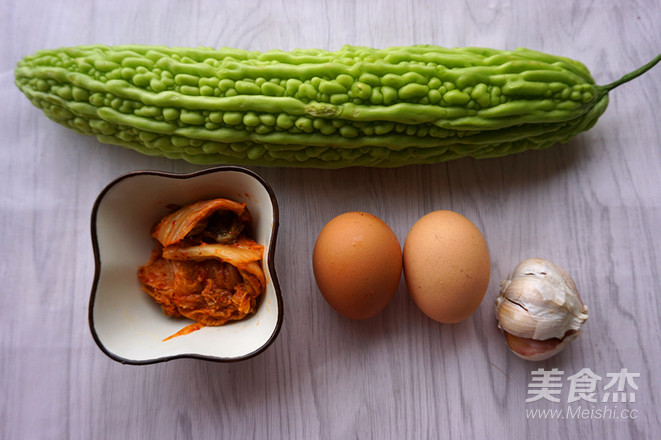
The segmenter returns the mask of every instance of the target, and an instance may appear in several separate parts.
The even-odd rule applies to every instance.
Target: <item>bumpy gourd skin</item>
[[[81,133],[94,135],[102,142],[126,146],[145,154],[179,158],[198,164],[230,163],[260,166],[296,166],[330,168],[353,166],[398,166],[422,163],[434,163],[468,156],[478,158],[497,157],[561,143],[592,127],[608,105],[608,89],[596,85],[586,67],[577,61],[525,49],[506,51],[482,48],[444,48],[426,45],[380,49],[346,46],[336,52],[309,50],[254,52],[234,49],[174,48],[155,46],[109,46],[94,45],[40,51],[20,61],[15,71],[16,84],[25,95],[50,118]]]

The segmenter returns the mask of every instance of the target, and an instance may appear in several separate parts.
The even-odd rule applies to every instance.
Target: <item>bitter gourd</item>
[[[337,51],[305,50],[257,52],[226,48],[174,48],[136,45],[114,46],[91,45],[40,51],[18,62],[14,78],[20,90],[52,119],[79,132],[95,136],[102,142],[123,145],[145,154],[179,158],[198,164],[228,163],[261,166],[300,166],[334,168],[353,166],[393,166],[439,162],[468,156],[478,158],[497,157],[564,142],[593,126],[608,106],[608,91],[654,67],[661,56],[619,80],[604,86],[597,86],[587,68],[578,61],[526,49],[507,51],[484,48],[448,48],[426,45],[380,49],[346,46]]]

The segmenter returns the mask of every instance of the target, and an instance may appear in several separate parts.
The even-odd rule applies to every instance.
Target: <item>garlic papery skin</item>
[[[514,270],[511,276],[502,282],[500,293],[496,301],[495,310],[499,328],[505,333],[508,345],[516,355],[528,360],[543,360],[555,355],[580,334],[582,326],[588,318],[588,308],[581,300],[574,282],[565,270],[547,260],[536,258],[523,260]]]

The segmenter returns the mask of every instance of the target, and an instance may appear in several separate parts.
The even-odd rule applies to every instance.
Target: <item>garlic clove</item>
[[[520,304],[515,303],[503,295],[498,296],[496,308],[499,319],[498,327],[502,329],[507,329],[507,332],[513,335],[524,338],[530,338],[534,336],[538,324],[537,320],[530,315]]]
[[[518,337],[505,332],[507,344],[511,351],[517,356],[523,359],[531,361],[539,361],[547,359],[562,351],[567,344],[578,336],[577,332],[562,339],[554,338],[542,341],[526,338]]]
[[[500,294],[496,300],[495,310],[499,328],[505,333],[509,348],[523,359],[536,360],[546,359],[557,353],[580,334],[581,327],[587,319],[587,308],[580,298],[574,282],[565,270],[546,260],[535,258],[522,261],[515,269],[509,279],[502,281]]]

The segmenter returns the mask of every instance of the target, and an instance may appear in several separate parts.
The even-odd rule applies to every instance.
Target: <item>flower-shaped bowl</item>
[[[105,187],[94,203],[91,218],[92,242],[95,260],[95,272],[89,305],[89,323],[92,335],[99,348],[112,359],[125,364],[151,364],[179,358],[192,358],[223,362],[245,360],[262,352],[273,343],[279,332],[283,316],[283,303],[274,263],[275,248],[278,226],[278,207],[276,197],[267,182],[251,170],[234,166],[221,166],[187,174],[178,174],[154,171],[137,171],[120,176]],[[266,291],[258,306],[256,313],[247,318],[216,327],[204,327],[188,334],[166,339],[194,321],[167,317],[156,302],[142,290],[137,274],[138,267],[147,263],[155,242],[150,234],[153,225],[171,211],[172,207],[218,197],[226,198],[245,203],[252,217],[253,239],[264,246],[263,269],[267,280]]]

